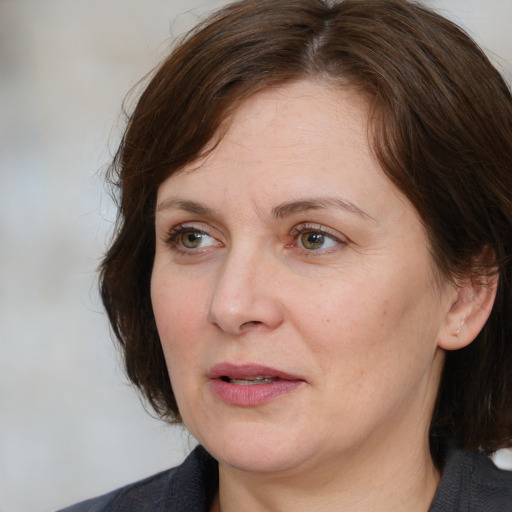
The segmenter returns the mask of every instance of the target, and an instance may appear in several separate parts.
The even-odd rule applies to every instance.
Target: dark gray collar
[[[512,473],[498,469],[487,455],[481,452],[469,453],[450,446],[447,452],[441,481],[431,506],[428,512],[501,512],[512,511]]]

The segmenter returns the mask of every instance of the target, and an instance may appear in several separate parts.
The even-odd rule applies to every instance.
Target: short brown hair
[[[155,247],[154,214],[158,186],[170,175],[201,156],[237,104],[263,88],[304,79],[352,86],[371,102],[369,141],[386,175],[412,202],[424,223],[436,269],[445,277],[473,276],[487,270],[475,267],[475,259],[487,248],[492,248],[496,257],[490,264],[500,274],[497,298],[489,320],[477,338],[466,348],[448,353],[430,433],[433,446],[448,439],[466,449],[482,448],[493,451],[512,442],[512,99],[508,86],[477,45],[457,26],[423,6],[403,0],[341,0],[241,0],[217,12],[187,35],[155,72],[133,112],[109,175],[119,189],[119,215],[115,236],[101,266],[101,294],[114,332],[124,352],[127,374],[160,416],[174,422],[180,420],[154,319],[150,296],[150,283]]]

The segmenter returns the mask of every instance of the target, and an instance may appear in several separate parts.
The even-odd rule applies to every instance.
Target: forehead
[[[251,146],[254,150],[278,147],[287,151],[309,152],[313,149],[324,150],[328,141],[323,137],[328,131],[337,144],[345,145],[351,144],[353,150],[358,149],[364,152],[368,149],[367,133],[368,109],[364,98],[348,87],[337,87],[325,83],[302,80],[263,90],[243,101],[227,119],[223,139],[242,148]]]
[[[215,192],[232,192],[238,187],[249,188],[255,198],[263,194],[267,199],[275,197],[276,204],[288,199],[274,196],[284,194],[294,199],[310,190],[315,197],[332,196],[334,181],[342,198],[349,192],[355,199],[364,204],[368,182],[379,183],[382,190],[387,188],[400,195],[382,171],[373,156],[368,140],[368,107],[366,99],[347,87],[336,87],[319,82],[299,81],[263,90],[242,102],[231,114],[211,149],[202,157],[187,165],[160,185],[158,203],[167,195],[204,193],[212,197]]]
[[[348,160],[359,160],[360,164],[376,167],[368,142],[368,108],[366,99],[347,87],[335,87],[329,84],[309,81],[298,81],[260,91],[241,102],[230,114],[204,152],[204,156],[188,164],[173,175],[184,177],[208,172],[223,171],[230,167],[239,176],[256,169],[263,173],[268,167],[272,167],[272,173],[297,175],[301,171],[313,181],[321,179],[322,170],[331,164],[349,169]]]

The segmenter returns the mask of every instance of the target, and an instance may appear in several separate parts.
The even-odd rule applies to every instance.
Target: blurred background
[[[124,378],[96,290],[96,269],[112,229],[115,213],[102,176],[124,128],[120,105],[129,89],[167,54],[173,39],[195,24],[204,14],[227,2],[215,0],[0,0],[0,512],[49,512],[70,503],[96,495],[181,462],[194,441],[179,427],[168,427],[149,416]],[[425,2],[466,28],[485,49],[511,83],[512,79],[512,0],[429,0]]]

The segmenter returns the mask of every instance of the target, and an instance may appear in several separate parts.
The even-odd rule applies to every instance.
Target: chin
[[[244,472],[256,474],[270,474],[285,473],[297,468],[299,465],[300,461],[296,450],[286,453],[282,450],[276,450],[275,447],[270,447],[264,451],[261,449],[252,449],[246,446],[238,448],[231,446],[217,454],[213,453],[217,461],[222,465],[231,467]]]
[[[288,428],[271,427],[259,424],[254,426],[240,425],[232,425],[224,427],[221,433],[215,435],[199,436],[198,440],[220,464],[235,468],[241,471],[255,473],[270,473],[285,472],[295,468],[310,457],[314,456],[316,451],[306,447],[304,442],[291,434]],[[312,447],[312,442],[307,444]]]

